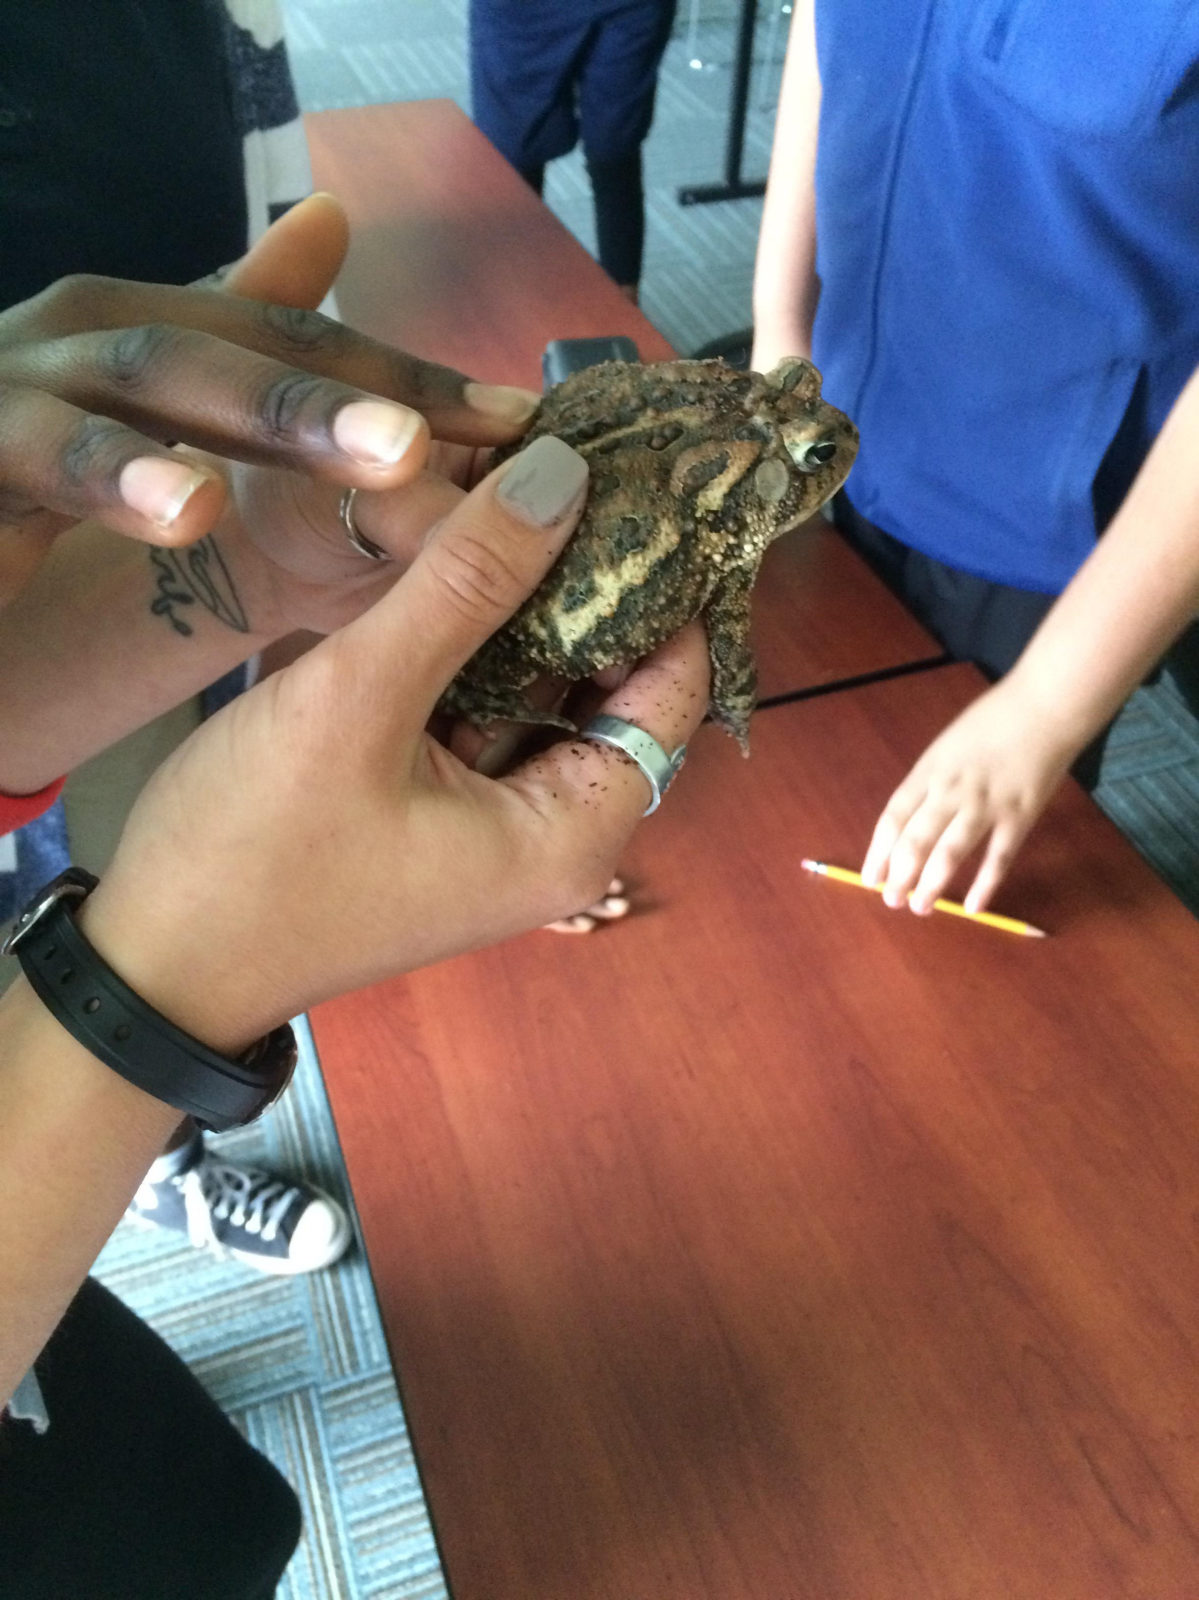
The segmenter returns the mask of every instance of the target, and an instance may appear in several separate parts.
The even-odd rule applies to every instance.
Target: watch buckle
[[[99,879],[79,868],[69,868],[44,887],[24,909],[0,945],[0,957],[12,954],[23,941],[34,932],[38,925],[54,906],[65,899],[84,900],[97,885]]]

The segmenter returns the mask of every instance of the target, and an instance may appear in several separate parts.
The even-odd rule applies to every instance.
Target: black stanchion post
[[[758,0],[742,0],[736,53],[734,65],[724,183],[718,184],[683,187],[677,196],[682,205],[695,205],[730,199],[757,197],[765,192],[765,180],[749,181],[742,180],[741,171],[749,87],[752,69],[753,44]]]

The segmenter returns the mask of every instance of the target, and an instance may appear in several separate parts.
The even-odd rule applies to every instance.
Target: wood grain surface
[[[549,339],[628,334],[646,359],[669,359],[673,350],[451,101],[429,101],[314,113],[305,118],[317,185],[339,195],[350,215],[353,243],[337,287],[340,314],[347,322],[417,355],[461,368],[477,378],[541,388],[540,357]],[[818,521],[772,546],[756,596],[755,632],[762,697],[768,697],[907,664],[939,653],[935,643],[833,531]]]
[[[316,185],[337,195],[348,211],[352,233],[351,250],[336,289],[342,319],[417,355],[459,368],[480,379],[541,389],[541,354],[549,339],[625,335],[633,338],[644,360],[666,359],[675,353],[647,319],[621,295],[615,285],[452,101],[440,100],[325,111],[304,118]]]
[[[950,667],[765,711],[754,720],[752,759],[706,728],[660,813],[640,830],[629,866],[644,912],[583,941],[536,934],[322,1007],[312,1017],[454,1600],[1187,1600],[1199,1593],[1199,1491],[1196,1218],[1199,1213],[1199,927],[1085,797],[1069,785],[1028,844],[996,907],[1049,929],[1044,942],[886,909],[875,895],[802,873],[801,855],[857,866],[879,805],[922,746],[980,686],[970,668]]]
[[[819,516],[774,542],[767,551],[753,595],[752,643],[758,670],[758,693],[761,700],[941,658],[941,648],[835,530]]]

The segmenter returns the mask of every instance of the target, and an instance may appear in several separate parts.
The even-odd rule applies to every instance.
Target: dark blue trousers
[[[546,163],[571,151],[581,140],[594,191],[600,263],[619,284],[635,284],[639,279],[644,229],[641,148],[652,121],[658,69],[673,23],[677,0],[471,0],[470,47],[473,115],[475,123],[539,193]]]

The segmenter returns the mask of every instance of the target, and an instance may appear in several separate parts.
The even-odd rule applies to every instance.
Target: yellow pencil
[[[1024,921],[989,912],[972,912],[961,904],[943,899],[933,901],[933,909],[1023,936],[1041,938],[1047,937],[1046,932]],[[858,872],[803,857],[801,863],[802,869],[843,882],[869,889],[881,894],[883,885],[868,885]]]

